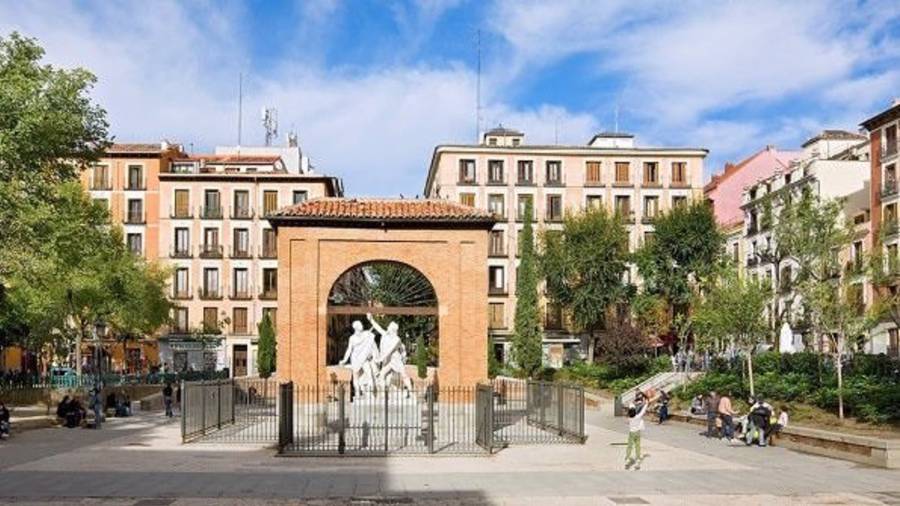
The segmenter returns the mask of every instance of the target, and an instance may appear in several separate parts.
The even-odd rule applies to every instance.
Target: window
[[[686,162],[673,162],[671,167],[672,171],[672,184],[684,185],[687,180],[687,173]],[[789,175],[788,177],[788,183],[789,181]]]
[[[92,173],[91,190],[110,190],[111,188],[109,174],[109,167],[106,165],[94,165]]]
[[[603,204],[603,199],[601,195],[590,195],[586,197],[586,207],[591,210],[598,209],[602,208]]]
[[[890,274],[900,274],[900,258],[898,258],[898,247],[896,243],[887,246],[886,258],[886,268]]]
[[[188,308],[178,307],[174,311],[175,333],[187,333],[189,329]]]
[[[128,250],[137,255],[142,255],[143,251],[142,242],[142,234],[138,233],[128,233],[126,239]]]
[[[308,200],[308,192],[305,190],[294,190],[292,193],[292,201],[294,205],[304,202]]]
[[[626,184],[630,182],[630,167],[629,162],[615,162],[615,182],[621,184]]]
[[[517,180],[519,184],[533,184],[533,161],[527,160],[521,160],[517,162]]]
[[[495,137],[489,137],[488,140],[488,145],[492,146],[496,146],[497,144],[497,138]]]
[[[219,298],[219,272],[218,268],[204,268],[203,275],[203,291],[202,295],[207,298]]]
[[[201,218],[213,219],[222,218],[221,207],[220,194],[218,190],[206,190],[204,193],[204,206],[201,213]]]
[[[459,198],[460,196],[460,204],[471,207],[475,207],[475,193],[460,193]]]
[[[221,247],[219,243],[219,228],[210,227],[208,228],[204,228],[203,232],[204,236],[204,240],[202,246],[201,254],[206,256],[217,257],[221,256]]]
[[[190,298],[189,269],[185,267],[180,267],[176,269],[174,276],[174,294],[175,298]]]
[[[133,224],[139,224],[144,223],[143,208],[143,199],[129,199],[128,202],[127,207],[126,223]]]
[[[459,184],[474,184],[476,181],[476,164],[475,160],[469,159],[463,159],[459,161]]]
[[[561,161],[546,161],[546,184],[561,184],[562,176],[562,172]]]
[[[685,196],[673,196],[672,199],[672,207],[675,208],[686,205],[687,201],[687,197]]]
[[[238,190],[234,192],[233,199],[233,211],[232,218],[241,219],[246,219],[251,217],[250,211],[249,192],[245,190]]]
[[[651,242],[655,236],[655,235],[654,231],[646,231],[643,236],[643,240],[645,244]]]
[[[592,185],[600,184],[602,180],[601,162],[597,161],[587,161],[586,164],[586,175],[585,180],[587,184]]]
[[[885,144],[883,150],[885,156],[890,156],[897,153],[898,149],[897,134],[897,129],[896,125],[892,125],[885,128]]]
[[[245,228],[239,228],[233,230],[233,256],[237,258],[246,258],[250,256],[249,247],[249,230]]]
[[[216,333],[219,329],[217,308],[213,307],[203,307],[203,325],[204,331],[210,333]]]
[[[658,162],[644,162],[644,184],[658,184]]]
[[[488,207],[489,211],[498,216],[504,219],[506,215],[505,210],[505,194],[492,194],[488,196]]]
[[[739,262],[739,243],[735,242],[732,246],[732,258],[735,263]]]
[[[247,317],[248,313],[247,308],[237,308],[237,307],[233,309],[232,325],[232,329],[233,333],[238,334],[246,334],[248,330],[248,324]]]
[[[533,206],[533,195],[518,195],[517,199],[517,220],[524,221],[526,214],[526,206],[530,203],[532,206],[532,213],[534,213]]]
[[[563,216],[563,212],[562,195],[548,195],[546,203],[546,221],[561,221]]]
[[[274,212],[278,209],[278,191],[267,190],[263,192],[263,199],[264,215],[268,216]]]
[[[174,218],[190,218],[191,216],[189,198],[189,190],[184,189],[182,190],[175,190],[175,201]]]
[[[506,294],[505,266],[489,266],[489,294]]]
[[[859,269],[861,269],[863,260],[863,241],[855,241],[852,245],[852,251],[854,266]]]
[[[517,138],[513,138],[512,141],[512,146],[514,147],[518,147],[521,143],[521,139]]]
[[[616,212],[626,219],[630,217],[631,213],[630,196],[615,196],[615,208]]]
[[[561,306],[551,303],[547,303],[545,307],[545,329],[558,330],[562,329],[563,318]]]
[[[499,302],[493,302],[489,304],[489,328],[494,329],[501,329],[506,328],[505,317],[505,303]]]
[[[249,273],[247,268],[235,268],[233,271],[233,298],[240,299],[246,299],[251,297],[249,282]]]
[[[272,307],[262,308],[262,318],[268,316],[274,328],[277,323],[277,308]]]
[[[504,168],[504,164],[502,160],[488,160],[488,182],[494,184],[502,184],[505,180]]]
[[[190,242],[189,229],[185,227],[180,227],[175,229],[174,256],[188,256],[190,253]]]
[[[277,243],[275,229],[267,228],[263,229],[261,258],[277,258]]]
[[[648,196],[644,198],[644,206],[643,213],[645,218],[651,219],[656,217],[658,213],[659,208],[658,204],[659,198],[655,196]]]
[[[127,175],[127,189],[132,190],[139,190],[143,189],[143,167],[140,165],[129,165]]]
[[[277,268],[263,268],[263,291],[260,298],[275,298],[277,294]]]
[[[505,256],[505,248],[504,241],[505,231],[501,230],[494,230],[490,232],[489,253],[490,256]]]

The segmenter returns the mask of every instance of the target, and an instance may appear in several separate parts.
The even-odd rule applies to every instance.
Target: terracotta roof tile
[[[162,147],[160,143],[113,143],[107,150],[108,153],[162,153]]]
[[[473,222],[492,223],[496,221],[492,213],[446,200],[434,199],[375,199],[317,198],[279,210],[273,215],[277,217],[332,221],[371,221],[394,222]]]

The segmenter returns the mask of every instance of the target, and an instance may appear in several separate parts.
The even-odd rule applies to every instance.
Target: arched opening
[[[349,269],[339,276],[329,291],[327,311],[328,319],[326,360],[328,365],[337,365],[345,353],[354,321],[360,321],[367,329],[371,327],[365,316],[370,313],[379,324],[386,328],[391,321],[399,325],[398,333],[407,351],[408,363],[414,364],[420,337],[427,355],[427,366],[438,367],[439,350],[438,300],[432,284],[421,272],[409,265],[400,262],[380,260],[361,263]]]

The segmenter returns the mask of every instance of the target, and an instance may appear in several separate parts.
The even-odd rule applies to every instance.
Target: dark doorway
[[[235,377],[240,377],[247,376],[248,372],[248,349],[247,345],[234,345],[233,350],[233,373]]]

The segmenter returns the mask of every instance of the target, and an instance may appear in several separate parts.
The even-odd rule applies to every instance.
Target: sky
[[[475,142],[479,46],[481,55],[481,129],[502,125],[525,131],[527,143],[584,145],[596,131],[617,129],[635,134],[639,145],[704,147],[710,150],[705,176],[769,144],[791,149],[824,128],[857,129],[859,122],[886,108],[900,93],[900,1],[851,1],[583,0],[528,1],[474,0],[365,1],[361,0],[137,2],[48,0],[0,2],[0,38],[14,31],[38,39],[51,65],[89,68],[99,79],[91,96],[107,110],[113,136],[123,142],[170,140],[198,153],[237,143],[239,76],[243,74],[243,145],[263,144],[264,135],[259,112],[265,107],[277,108],[281,137],[294,130],[318,172],[343,177],[348,196],[414,196],[421,193],[433,149],[438,144]]]

